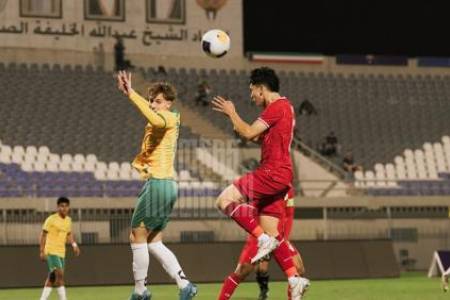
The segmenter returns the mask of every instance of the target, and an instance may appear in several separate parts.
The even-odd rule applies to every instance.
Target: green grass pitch
[[[408,273],[397,279],[350,280],[327,280],[313,281],[311,288],[305,296],[305,300],[356,300],[431,300],[450,299],[450,293],[442,293],[439,278],[428,279],[424,273]],[[73,300],[127,300],[133,286],[111,286],[109,287],[67,287],[68,299]],[[0,289],[0,300],[24,300],[39,299],[41,289]],[[176,287],[171,285],[150,286],[154,300],[178,300]],[[240,286],[232,299],[239,300],[250,300],[257,299],[257,288],[256,283],[245,283]],[[199,284],[199,295],[194,299],[199,300],[216,300],[221,284]],[[270,283],[270,300],[285,300],[286,284],[281,282]],[[54,300],[58,299],[55,289],[49,299]]]

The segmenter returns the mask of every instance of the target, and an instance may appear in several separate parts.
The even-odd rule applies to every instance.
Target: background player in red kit
[[[289,100],[279,94],[279,80],[273,69],[265,67],[252,70],[250,78],[250,86],[251,98],[257,106],[263,107],[264,111],[256,121],[250,125],[240,118],[232,102],[218,96],[212,102],[214,110],[222,112],[229,117],[239,135],[249,140],[259,138],[261,145],[261,159],[260,166],[254,171],[246,174],[227,187],[219,196],[217,202],[218,208],[258,240],[258,250],[251,263],[256,262],[273,251],[275,259],[285,273],[292,290],[292,300],[300,299],[306,284],[299,275],[294,265],[289,248],[289,244],[278,231],[278,218],[271,216],[262,216],[258,218],[256,207],[247,203],[251,201],[257,206],[274,201],[281,201],[291,187],[293,176],[292,163],[290,155],[290,150],[295,122],[294,110]]]
[[[237,287],[252,271],[256,270],[258,281],[260,288],[260,294],[257,300],[264,300],[268,299],[268,275],[267,275],[269,259],[263,259],[257,265],[251,264],[251,260],[257,252],[257,240],[254,236],[249,235],[240,255],[238,264],[234,272],[229,275],[225,280],[222,286],[218,300],[222,300],[231,299],[234,292]],[[273,216],[279,219],[278,228],[279,232],[282,232],[286,240],[288,240],[292,226],[293,214],[294,191],[293,187],[286,196],[283,202],[272,202],[263,206],[257,207],[258,212],[260,216]],[[296,248],[291,243],[289,247],[296,268],[300,276],[304,275],[305,271],[302,259]],[[290,289],[288,289],[289,300],[290,298]],[[309,286],[308,281],[305,288]],[[260,274],[266,274],[266,277]]]

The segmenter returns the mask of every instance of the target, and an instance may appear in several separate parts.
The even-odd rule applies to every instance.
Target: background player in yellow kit
[[[52,291],[52,287],[56,287],[58,295],[60,300],[67,300],[64,284],[65,247],[66,242],[70,243],[76,256],[80,255],[80,249],[75,241],[74,237],[71,230],[72,222],[70,217],[68,216],[70,208],[70,202],[68,198],[60,197],[57,201],[57,212],[51,215],[45,220],[40,237],[40,258],[47,262],[49,272],[40,300],[46,300]]]

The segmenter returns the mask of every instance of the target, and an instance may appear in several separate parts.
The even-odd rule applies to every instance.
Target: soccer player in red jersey
[[[256,170],[241,177],[226,188],[219,196],[217,200],[217,207],[258,240],[258,250],[251,263],[257,262],[271,252],[286,275],[292,292],[292,300],[300,300],[306,284],[299,275],[292,260],[288,242],[278,230],[278,221],[277,217],[261,215],[258,219],[258,213],[254,205],[250,205],[249,200],[259,206],[272,201],[281,201],[291,187],[293,176],[292,163],[290,155],[290,151],[295,123],[294,109],[289,100],[279,94],[279,80],[274,70],[264,67],[252,70],[250,78],[250,88],[251,98],[256,105],[265,108],[259,118],[250,125],[241,119],[236,110],[233,103],[219,96],[215,97],[212,102],[214,110],[221,112],[228,116],[238,134],[249,140],[259,139],[261,143],[261,160],[260,165]]]

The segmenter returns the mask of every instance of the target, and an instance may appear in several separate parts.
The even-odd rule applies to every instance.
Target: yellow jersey
[[[69,216],[62,218],[58,213],[54,213],[48,217],[45,221],[42,229],[47,233],[45,246],[44,253],[47,255],[56,255],[65,258],[65,247],[67,236],[71,231],[72,222]]]
[[[151,121],[146,125],[140,153],[135,158],[132,163],[133,167],[138,171],[143,179],[155,178],[162,179],[174,179],[175,173],[174,164],[177,146],[177,142],[179,134],[180,120],[180,114],[175,111],[167,111],[154,112],[150,111],[145,112],[149,121],[153,120],[157,122],[158,126],[152,125]],[[144,100],[141,96],[136,93],[132,93],[129,98],[133,101],[138,102],[141,106],[145,105]]]

